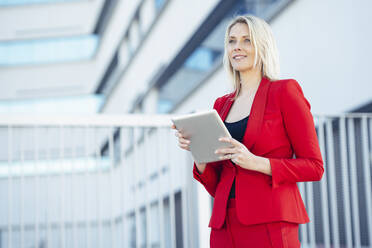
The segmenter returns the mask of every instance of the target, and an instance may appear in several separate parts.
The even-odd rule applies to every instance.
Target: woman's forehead
[[[249,36],[249,29],[247,24],[243,23],[236,23],[230,28],[229,35],[230,37],[243,36]]]

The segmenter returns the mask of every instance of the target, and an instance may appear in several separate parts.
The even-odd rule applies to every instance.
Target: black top
[[[229,122],[224,122],[225,125],[232,137],[233,138],[240,142],[242,142],[246,128],[249,116],[246,117],[236,122],[228,123]],[[229,198],[235,198],[235,177],[230,191]]]

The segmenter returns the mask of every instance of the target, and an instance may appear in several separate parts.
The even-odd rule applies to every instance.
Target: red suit
[[[206,189],[214,199],[214,204],[209,226],[216,230],[224,226],[229,193],[234,177],[236,181],[236,214],[240,223],[244,225],[251,225],[276,222],[305,223],[310,222],[296,182],[317,181],[321,179],[324,171],[323,164],[313,120],[310,110],[310,105],[304,96],[301,88],[295,80],[286,80],[270,81],[264,77],[261,82],[254,98],[251,111],[242,143],[254,154],[269,159],[272,172],[272,176],[235,166],[230,160],[208,163],[203,173],[200,175],[195,165],[193,170],[194,178],[204,185]],[[215,102],[214,106],[224,122],[226,118],[234,100],[234,92],[218,98]],[[296,158],[292,158],[295,153]]]

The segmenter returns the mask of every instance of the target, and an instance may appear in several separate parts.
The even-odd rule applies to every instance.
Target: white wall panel
[[[371,101],[372,95],[370,80],[366,73],[369,69],[370,59],[372,55],[372,50],[370,46],[372,42],[372,33],[370,27],[372,19],[369,12],[372,7],[371,1],[365,0],[358,1],[318,0],[295,1],[281,14],[273,21],[272,25],[279,48],[283,78],[294,78],[298,80],[311,104],[313,113],[338,113],[351,110]]]

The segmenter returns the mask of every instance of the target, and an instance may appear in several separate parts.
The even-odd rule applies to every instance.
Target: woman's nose
[[[234,50],[241,50],[241,43],[240,42],[236,42],[234,48]]]

